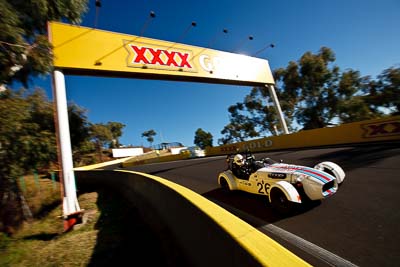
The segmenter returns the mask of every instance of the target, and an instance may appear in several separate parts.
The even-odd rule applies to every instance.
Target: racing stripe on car
[[[295,171],[311,176],[315,178],[324,183],[326,183],[330,181],[328,180],[323,177],[321,177],[321,176],[309,171],[303,169],[299,169]]]
[[[322,193],[324,197],[334,194],[336,191],[335,189],[330,189]]]
[[[304,167],[306,168],[302,168],[302,170],[307,171],[316,175],[317,175],[322,178],[326,181],[328,182],[334,179],[331,175],[315,169]]]

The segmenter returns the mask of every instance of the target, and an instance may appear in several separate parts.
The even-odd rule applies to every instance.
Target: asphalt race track
[[[256,158],[268,157],[289,163],[312,166],[321,161],[332,161],[340,165],[346,173],[346,180],[335,195],[321,202],[301,208],[295,215],[285,218],[281,217],[274,212],[265,197],[252,195],[241,192],[224,193],[219,188],[216,180],[218,173],[226,168],[225,156],[201,158],[174,162],[151,164],[128,168],[130,169],[155,175],[167,179],[191,189],[225,208],[276,240],[284,246],[314,266],[398,266],[400,262],[400,251],[399,247],[400,235],[400,174],[400,145],[397,141],[389,144],[381,144],[300,150],[292,150],[255,154]],[[339,261],[331,262],[326,258],[339,256]],[[110,166],[106,169],[118,168],[116,166]]]

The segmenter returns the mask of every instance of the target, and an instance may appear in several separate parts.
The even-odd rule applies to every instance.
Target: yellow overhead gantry
[[[214,83],[243,85],[248,86],[267,86],[274,102],[281,124],[282,131],[287,135],[288,131],[274,88],[274,80],[267,60],[263,59],[177,43],[118,33],[55,22],[48,22],[48,29],[49,39],[53,46],[54,59],[53,88],[56,106],[56,122],[62,171],[61,175],[64,195],[63,204],[63,212],[65,220],[65,229],[70,228],[75,222],[81,211],[77,198],[76,193],[68,119],[66,93],[64,74],[135,78],[184,81]]]

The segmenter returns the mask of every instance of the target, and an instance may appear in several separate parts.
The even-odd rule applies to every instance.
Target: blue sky
[[[341,0],[329,1],[307,0],[256,0],[238,1],[226,0],[210,1],[175,0],[171,1],[159,0],[136,1],[104,0],[98,14],[97,28],[105,30],[137,35],[153,38],[203,47],[208,47],[219,50],[252,55],[269,44],[274,43],[276,47],[267,49],[256,56],[268,60],[272,69],[286,67],[289,61],[297,61],[307,50],[316,53],[323,45],[331,48],[336,54],[336,64],[342,71],[350,68],[360,71],[363,76],[369,75],[375,77],[385,69],[400,64],[400,0]],[[228,107],[242,100],[252,87],[181,82],[75,76],[66,76],[67,98],[86,109],[89,120],[94,123],[105,123],[115,121],[125,124],[120,142],[126,145],[149,145],[141,135],[145,130],[154,129],[157,133],[154,143],[178,141],[188,146],[193,145],[195,131],[200,128],[212,134],[215,146],[221,136],[220,132],[229,121]],[[83,18],[82,26],[93,27],[95,22],[95,0],[90,0],[88,13]],[[47,77],[33,79],[32,87],[38,86],[45,88],[51,98],[51,79]],[[154,10],[156,17],[149,22],[149,12]],[[197,23],[197,27],[189,27],[192,21]],[[221,33],[224,28],[229,29],[227,34]],[[253,36],[253,40],[248,40],[249,35]]]

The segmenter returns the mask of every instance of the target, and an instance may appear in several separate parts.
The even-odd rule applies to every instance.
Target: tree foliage
[[[90,134],[91,138],[94,142],[96,144],[96,148],[99,156],[99,160],[101,161],[103,160],[102,155],[102,151],[104,146],[108,143],[108,144],[112,142],[113,136],[111,131],[109,127],[105,124],[101,123],[96,123],[98,124],[92,124],[90,128]]]
[[[53,103],[49,101],[45,93],[42,89],[36,89],[32,92],[22,89],[17,91],[7,90],[0,95],[0,169],[5,178],[14,178],[36,169],[47,169],[51,163],[56,161],[56,150],[55,127],[53,111]],[[85,114],[86,111],[75,104],[71,103],[68,107],[71,138],[71,144],[74,151],[81,150],[82,146],[86,143],[89,137],[89,123]]]
[[[39,168],[46,168],[50,162],[54,162],[56,158],[56,148],[55,150],[56,141],[54,135],[54,124],[51,119],[52,117],[52,104],[45,99],[45,95],[40,91],[35,91],[32,95],[24,96],[25,91],[21,90],[17,92],[8,90],[0,95],[0,172],[5,179],[9,179],[18,177],[26,172]]]
[[[22,89],[17,91],[11,90],[7,90],[0,94],[0,168],[1,178],[10,179],[15,179],[34,170],[45,170],[51,168],[50,164],[57,162],[57,154],[53,108],[53,104],[47,97],[45,93],[42,89],[36,89],[32,92]],[[71,144],[73,151],[74,160],[77,164],[85,154],[93,152],[95,147],[99,148],[111,142],[122,135],[123,124],[118,122],[109,122],[105,124],[91,124],[88,120],[86,114],[86,110],[71,102],[68,106],[68,111],[70,128]]]
[[[18,221],[23,217],[18,214],[21,210],[18,203],[19,199],[19,190],[16,182],[22,175],[26,175],[33,172],[43,173],[57,167],[57,156],[55,126],[53,112],[53,103],[48,100],[43,90],[37,89],[31,92],[24,89],[16,90],[7,90],[0,93],[0,199],[4,199],[0,203],[0,231],[7,230],[10,225],[18,224]],[[69,112],[69,120],[71,127],[72,146],[74,151],[74,160],[76,160],[82,152],[82,146],[86,145],[87,141],[88,126],[89,124],[85,115],[85,111],[73,103],[68,106]]]
[[[233,105],[228,108],[230,123],[224,127],[224,129],[220,132],[225,136],[217,141],[220,144],[225,144],[244,141],[258,136],[263,133],[276,134],[276,126],[279,122],[274,108],[272,99],[269,95],[267,88],[253,88],[248,96],[246,96],[243,102],[239,102]]]
[[[194,144],[198,146],[202,149],[204,149],[207,147],[212,147],[213,139],[213,137],[211,133],[209,132],[205,132],[203,129],[199,128],[195,131]]]
[[[85,109],[80,107],[74,103],[70,103],[68,106],[68,110],[69,124],[70,131],[71,145],[73,150],[81,150],[85,143],[90,137],[90,123],[87,118]],[[53,123],[54,126],[54,122]]]
[[[157,133],[152,129],[151,129],[149,130],[148,130],[144,132],[143,132],[141,136],[144,137],[146,137],[146,140],[150,143],[150,147],[154,141],[154,137]]]
[[[339,67],[335,65],[335,53],[327,47],[323,47],[315,54],[307,52],[297,61],[291,61],[286,68],[280,68],[274,71],[274,75],[276,82],[276,91],[288,125],[291,130],[322,128],[334,123],[344,123],[369,119],[384,116],[389,110],[389,114],[400,114],[400,68],[392,67],[385,70],[374,80],[369,77],[362,77],[359,72],[351,69],[341,72]],[[220,144],[242,141],[264,135],[278,134],[280,124],[272,101],[266,87],[258,87],[252,89],[243,101],[229,107],[230,121],[220,132],[225,136],[219,140]]]
[[[279,91],[283,101],[293,101],[291,106],[294,110],[294,116],[299,124],[305,129],[321,128],[326,126],[334,118],[334,110],[336,109],[337,99],[335,96],[335,92],[339,78],[339,68],[333,64],[335,57],[333,51],[323,46],[317,54],[313,54],[310,52],[306,52],[297,63],[291,62],[287,69],[279,69],[275,72],[276,80],[284,87]]]
[[[379,107],[381,106],[390,109],[391,114],[396,115],[400,115],[400,66],[398,67],[392,67],[385,70],[379,75],[377,81],[371,81],[368,87],[367,86],[369,96],[368,103],[373,107]]]
[[[48,21],[68,21],[72,23],[79,23],[81,19],[81,15],[87,10],[87,0],[78,1],[64,0],[33,0],[29,1],[17,0],[12,1],[0,0],[0,8],[1,12],[0,21],[0,84],[8,84],[13,81],[20,81],[26,85],[30,75],[48,74],[52,68],[52,50],[46,34]]]
[[[362,89],[368,81],[368,78],[364,77],[365,78],[361,77],[359,71],[349,70],[341,74],[341,78],[338,84],[337,93],[336,91],[337,102],[336,111],[334,115],[338,116],[339,121],[343,123],[370,119],[381,116],[381,112],[377,109],[372,108],[368,103],[366,94],[361,94]]]
[[[108,127],[110,131],[112,136],[112,140],[110,143],[110,148],[118,147],[120,146],[119,139],[122,135],[122,130],[126,125],[123,124],[119,122],[108,122],[106,126]]]

